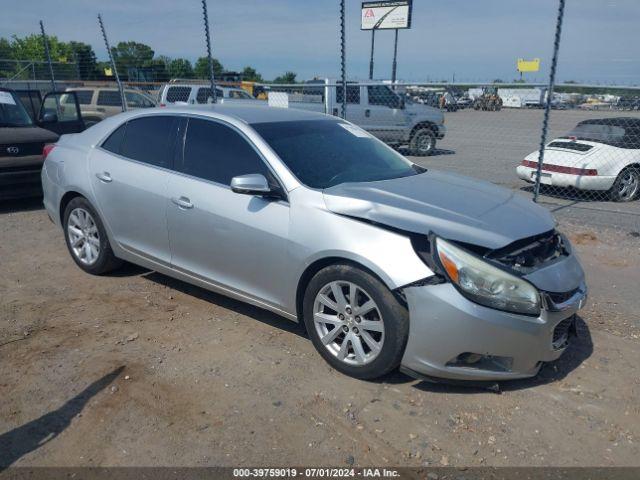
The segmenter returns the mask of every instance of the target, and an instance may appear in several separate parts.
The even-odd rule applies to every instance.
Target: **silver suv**
[[[66,90],[76,92],[81,111],[87,128],[111,116],[118,114],[122,112],[122,103],[120,93],[117,88],[87,87],[80,87],[76,88],[69,88]],[[151,108],[157,106],[154,99],[140,90],[130,89],[125,89],[124,92],[128,109]],[[62,96],[61,103],[73,101]]]

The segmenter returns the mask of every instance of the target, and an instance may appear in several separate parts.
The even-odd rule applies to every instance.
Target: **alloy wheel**
[[[100,255],[100,235],[95,221],[90,213],[86,210],[82,208],[75,208],[69,215],[67,225],[69,244],[74,255],[80,262],[86,265],[91,265],[95,263]]]
[[[430,152],[432,148],[432,136],[426,133],[421,133],[417,139],[417,147],[420,152],[424,154]]]
[[[620,199],[625,200],[630,200],[634,198],[638,191],[640,187],[640,173],[636,170],[630,169],[623,172],[619,183],[618,195]]]
[[[322,343],[329,352],[339,360],[349,365],[358,366],[366,365],[374,360],[381,352],[385,338],[384,323],[378,306],[369,294],[363,289],[354,283],[345,281],[333,281],[324,286],[317,294],[314,303],[314,325]]]

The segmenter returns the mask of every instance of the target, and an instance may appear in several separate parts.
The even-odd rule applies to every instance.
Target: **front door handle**
[[[173,203],[177,205],[179,208],[184,209],[190,209],[194,206],[187,197],[182,196],[178,198],[174,197],[171,199]]]
[[[365,117],[370,117],[370,109],[366,109],[365,112]]]
[[[112,182],[112,178],[109,172],[104,172],[96,174],[96,177],[101,181],[105,183],[109,183]]]

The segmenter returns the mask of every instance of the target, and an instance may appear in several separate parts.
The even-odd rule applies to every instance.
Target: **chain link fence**
[[[537,179],[539,183],[538,202],[553,210],[556,215],[579,223],[590,222],[634,232],[640,231],[640,87],[587,85],[570,83],[556,85],[550,96],[547,83],[417,83],[373,81],[347,81],[345,93],[342,78],[321,78],[297,83],[274,83],[245,80],[240,73],[228,72],[215,64],[215,98],[222,103],[244,103],[283,108],[300,108],[346,118],[426,168],[446,170],[492,182],[534,199]],[[127,109],[146,108],[176,104],[205,104],[213,101],[209,66],[204,56],[193,63],[161,56],[145,50],[144,45],[115,38],[112,45],[113,61],[100,61],[78,45],[66,54],[66,61],[51,61],[57,90],[75,90],[84,118],[89,126],[124,109],[115,77],[116,70],[122,82]],[[29,61],[0,59],[0,85],[17,90],[32,112],[38,108],[37,92],[41,95],[52,89],[47,61],[39,58]],[[541,131],[547,99],[550,109],[543,164],[539,167]],[[193,18],[194,35],[202,36],[202,55],[205,51],[204,33],[196,2]],[[339,38],[342,25],[336,20],[336,61],[343,46]],[[105,53],[97,21],[95,51]],[[335,69],[350,68],[340,60]]]

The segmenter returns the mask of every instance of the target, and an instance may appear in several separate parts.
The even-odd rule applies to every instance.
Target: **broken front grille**
[[[485,258],[490,259],[526,274],[539,267],[569,254],[564,237],[554,230],[542,234],[517,241],[505,247],[488,253]]]

